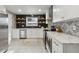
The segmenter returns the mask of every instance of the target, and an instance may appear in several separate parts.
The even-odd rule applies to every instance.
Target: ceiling
[[[15,14],[45,14],[46,12],[50,7],[50,5],[5,5],[5,8],[9,11]]]

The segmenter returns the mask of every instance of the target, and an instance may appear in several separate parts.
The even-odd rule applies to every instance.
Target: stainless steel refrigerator
[[[4,14],[0,14],[0,54],[2,52],[6,52],[8,49],[8,15]]]

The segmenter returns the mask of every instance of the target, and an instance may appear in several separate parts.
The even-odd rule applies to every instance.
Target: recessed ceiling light
[[[39,9],[38,11],[41,12],[43,10]]]
[[[18,8],[18,12],[21,12],[23,10],[19,9]]]
[[[54,9],[53,8],[53,12],[59,12],[61,10],[58,8]]]
[[[53,12],[56,12],[58,10],[54,9],[53,8]]]

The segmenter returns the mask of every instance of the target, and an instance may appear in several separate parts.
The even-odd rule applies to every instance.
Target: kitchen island
[[[57,32],[47,31],[47,40],[49,40],[45,42],[47,43],[46,46],[48,51],[54,53],[79,53],[79,37],[73,36],[65,33]],[[52,43],[52,45],[50,46],[51,45],[46,42]]]

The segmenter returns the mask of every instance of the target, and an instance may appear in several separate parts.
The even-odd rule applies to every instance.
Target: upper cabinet
[[[19,16],[16,16],[16,28],[25,28],[26,26],[26,17],[21,15],[17,15]]]
[[[45,15],[42,15],[38,16],[38,26],[41,27],[45,27],[46,28],[47,27],[46,20],[46,16]]]
[[[46,18],[45,14],[40,14],[42,15],[16,15],[16,28],[20,28],[33,27],[38,28],[43,27],[47,27],[46,21],[45,17]]]
[[[56,22],[65,20],[74,18],[79,17],[79,12],[78,14],[79,10],[79,6],[75,5],[54,5],[53,8],[53,21]]]

